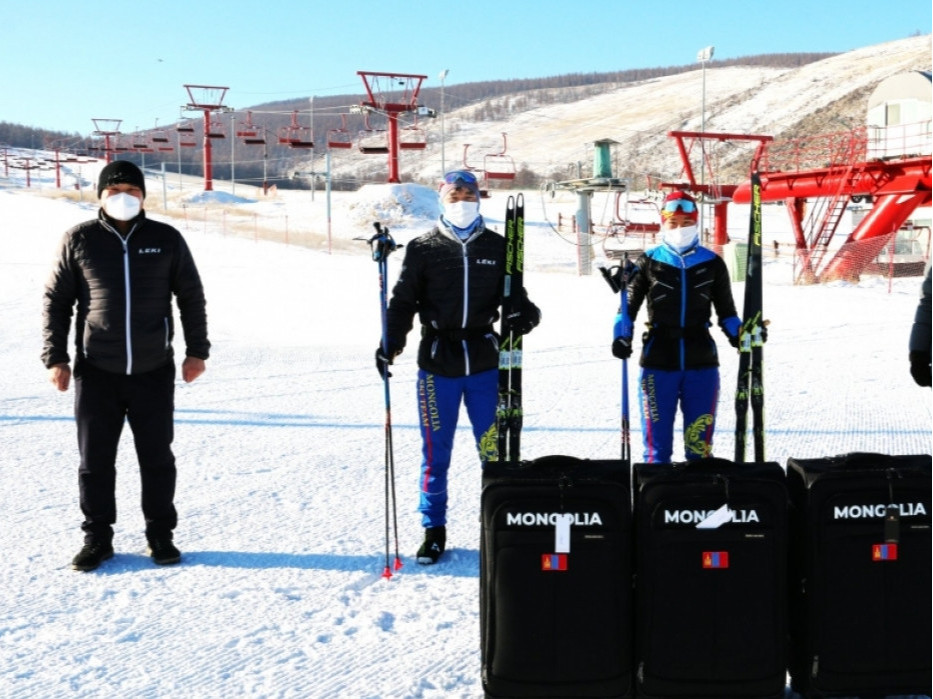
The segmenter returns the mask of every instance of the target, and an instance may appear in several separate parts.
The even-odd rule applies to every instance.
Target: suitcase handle
[[[546,455],[526,462],[527,467],[534,468],[551,468],[558,467],[562,465],[568,465],[572,466],[582,463],[583,459],[576,457],[561,455]]]
[[[884,464],[890,460],[890,456],[882,453],[864,452],[851,452],[838,455],[834,458],[842,464],[850,467],[857,468],[870,466],[876,467],[880,464]]]

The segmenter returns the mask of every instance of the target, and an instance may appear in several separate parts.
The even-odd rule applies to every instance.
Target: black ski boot
[[[96,540],[91,540],[86,542],[82,548],[72,561],[72,569],[80,571],[91,571],[98,568],[101,563],[106,560],[112,558],[114,551],[111,542]]]
[[[155,563],[161,565],[168,565],[180,563],[181,557],[180,551],[175,547],[172,541],[172,536],[154,536],[148,539],[149,544],[147,552]]]
[[[446,538],[446,528],[443,526],[425,528],[425,538],[416,555],[416,559],[419,564],[428,565],[436,563],[445,550]]]

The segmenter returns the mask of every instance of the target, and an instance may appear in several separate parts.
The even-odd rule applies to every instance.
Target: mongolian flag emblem
[[[890,561],[898,559],[898,544],[876,544],[872,546],[872,561]]]
[[[541,560],[541,569],[544,571],[567,571],[567,554],[543,554]]]
[[[702,553],[702,567],[705,569],[718,569],[729,568],[729,553],[726,551],[719,551],[711,552],[707,551]]]

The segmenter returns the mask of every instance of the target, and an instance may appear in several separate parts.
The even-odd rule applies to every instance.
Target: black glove
[[[632,337],[618,337],[613,341],[611,349],[614,356],[619,359],[625,360],[631,357],[632,353]]]
[[[539,317],[535,317],[518,310],[506,316],[509,326],[516,335],[525,335],[531,332],[537,325],[539,321]]]
[[[730,345],[737,349],[739,348],[739,335],[731,336],[733,335],[728,335],[727,337]]]
[[[931,351],[912,351],[909,356],[910,360],[910,373],[916,383],[922,387],[931,387]]]
[[[387,351],[383,349],[381,342],[375,353],[375,364],[378,372],[383,379],[393,376],[388,370],[388,365],[392,364],[395,357],[402,353],[393,342],[388,343]]]

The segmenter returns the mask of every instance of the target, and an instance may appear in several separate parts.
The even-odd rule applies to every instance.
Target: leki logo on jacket
[[[475,262],[479,265],[483,265],[496,266],[497,263],[495,259],[477,258]]]
[[[139,248],[137,253],[141,255],[146,254],[159,254],[162,252],[161,248]]]
[[[885,517],[887,505],[881,504],[873,505],[846,505],[834,507],[833,519],[871,519],[875,518],[880,519]],[[913,503],[902,503],[898,504],[899,516],[924,516],[928,514],[924,503],[920,502]]]
[[[520,526],[556,526],[561,517],[571,513],[573,517],[572,526],[599,526],[603,524],[598,512],[558,513],[506,513],[506,524]]]

